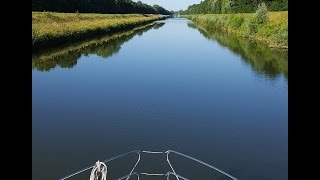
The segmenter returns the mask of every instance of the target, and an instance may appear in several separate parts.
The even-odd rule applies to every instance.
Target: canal
[[[195,157],[219,168],[240,179],[279,180],[288,179],[288,58],[287,51],[269,48],[263,44],[217,32],[209,32],[197,27],[188,20],[180,18],[172,18],[111,36],[100,37],[34,53],[32,57],[32,176],[33,180],[57,179],[101,160],[135,149],[155,151],[175,150]],[[187,160],[175,158],[172,163],[178,173],[191,179],[213,179],[216,175],[210,170]],[[111,179],[127,174],[133,166],[136,156],[110,165],[108,173]],[[162,157],[146,157],[146,163],[141,171],[166,172]],[[83,179],[90,179],[87,173]]]

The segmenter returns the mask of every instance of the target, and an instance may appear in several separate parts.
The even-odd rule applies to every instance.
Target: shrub
[[[258,24],[255,18],[253,17],[248,20],[247,29],[247,33],[250,35],[255,34],[257,32]]]
[[[263,1],[263,3],[259,4],[257,9],[255,13],[249,20],[247,26],[247,33],[252,35],[253,34],[257,33],[258,27],[264,24],[268,21],[268,10],[266,5]]]
[[[244,20],[245,19],[241,16],[237,15],[231,15],[230,20],[230,24],[232,28],[238,28],[243,24]]]
[[[222,0],[221,5],[221,11],[223,14],[230,13],[231,5],[232,1],[228,0]]]
[[[288,28],[287,24],[283,26],[282,26],[278,29],[277,33],[274,34],[274,41],[279,45],[287,45],[288,43]]]
[[[36,29],[32,27],[32,44],[36,43],[34,42],[37,41],[39,35],[39,31]]]
[[[268,10],[266,5],[263,1],[263,3],[259,4],[257,10],[254,15],[255,21],[259,24],[263,24],[267,22],[268,20]]]
[[[221,13],[221,10],[222,0],[214,0],[210,2],[210,6],[212,14],[213,13],[217,13],[217,14]]]

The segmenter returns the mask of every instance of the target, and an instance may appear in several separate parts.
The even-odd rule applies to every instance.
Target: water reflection
[[[158,29],[162,27],[165,23],[159,23],[155,22],[157,23],[150,24],[136,28],[130,31],[123,32],[115,34],[111,36],[106,36],[92,39],[70,44],[55,48],[43,50],[36,53],[32,54],[32,69],[40,71],[49,71],[53,69],[58,66],[62,68],[73,68],[77,64],[77,60],[83,55],[87,56],[90,54],[95,54],[106,59],[112,56],[118,52],[123,44],[131,39],[137,35],[141,36],[145,32],[151,29]]]
[[[236,54],[241,56],[244,61],[245,62],[251,65],[251,66],[255,71],[256,73],[265,75],[272,79],[276,77],[282,73],[288,79],[288,51],[282,49],[270,48],[264,44],[260,42],[249,40],[244,38],[238,37],[233,36],[224,32],[209,30],[198,27],[193,23],[188,23],[188,26],[191,28],[197,29],[202,35],[208,39],[217,41],[220,45],[226,47]]]

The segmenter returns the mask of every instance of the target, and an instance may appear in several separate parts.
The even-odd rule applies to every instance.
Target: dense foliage
[[[263,2],[264,2],[269,10],[270,11],[287,11],[288,9],[288,0],[205,0],[200,3],[201,4],[196,4],[189,6],[187,10],[183,11],[182,14],[207,14],[214,13],[212,14],[231,13],[246,13],[255,12],[255,10],[259,7],[257,6]]]
[[[266,43],[271,47],[288,48],[288,11],[282,12],[268,12],[263,3],[255,13],[251,13],[225,14],[217,14],[195,15],[184,15],[184,16],[193,20],[196,24],[205,29],[209,31],[224,31],[234,35],[239,36],[246,37],[262,41]]]
[[[163,14],[168,15],[172,13],[158,5],[151,6],[141,2],[142,1],[134,2],[131,0],[32,0],[32,11],[41,11],[64,12],[68,12],[75,13],[73,12],[88,13],[93,13],[122,14],[136,13],[151,14]]]

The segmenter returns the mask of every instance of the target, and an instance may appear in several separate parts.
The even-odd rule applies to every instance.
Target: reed
[[[162,17],[158,15],[126,14],[93,14],[71,13],[64,13],[42,12],[32,12],[32,46],[34,50],[39,48],[46,47],[73,41],[97,35],[106,34],[110,34],[124,30],[131,29],[140,25],[146,24],[161,18]]]
[[[246,37],[251,39],[255,39],[266,43],[270,47],[282,48],[287,49],[288,47],[288,11],[284,11],[280,12],[268,12],[266,21],[262,23],[256,23],[255,17],[256,13],[250,13],[228,14],[213,14],[191,15],[184,15],[182,16],[190,19],[203,28],[212,31],[212,30],[223,31],[239,36]]]

